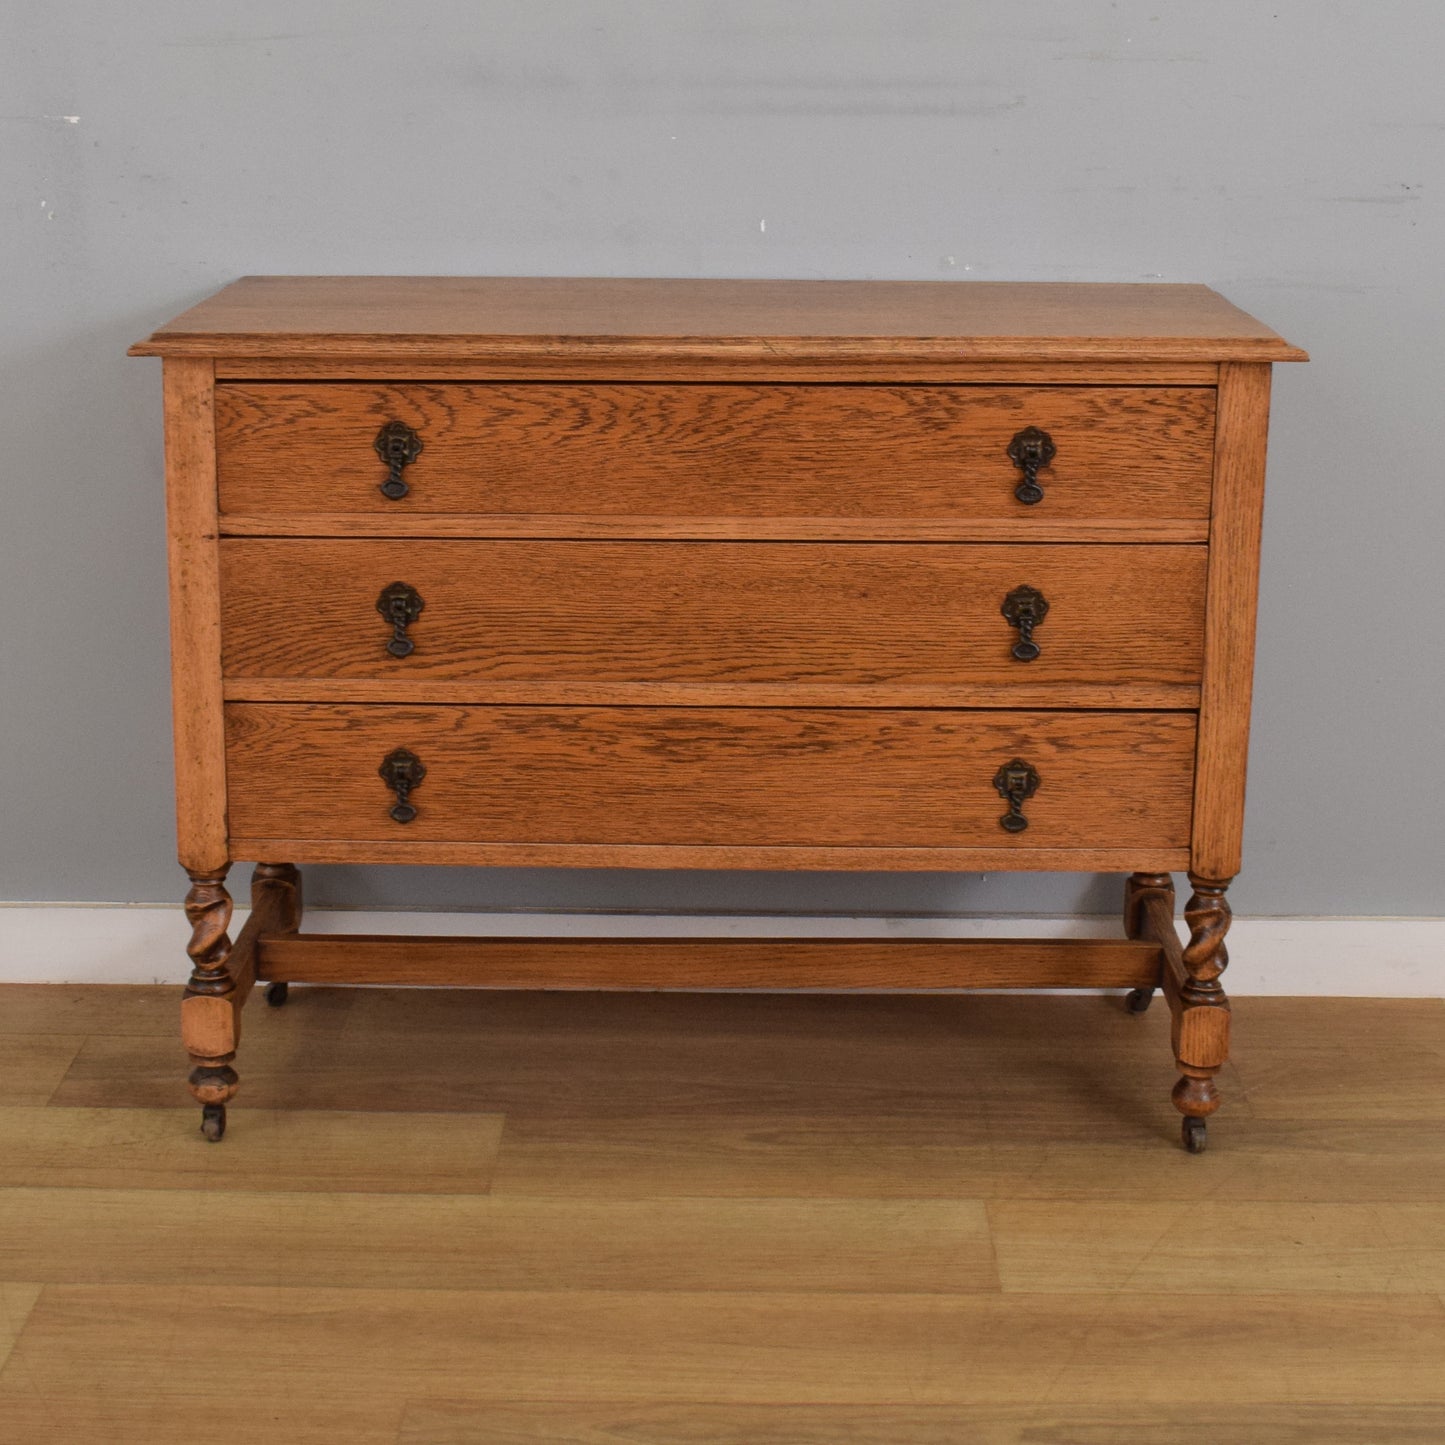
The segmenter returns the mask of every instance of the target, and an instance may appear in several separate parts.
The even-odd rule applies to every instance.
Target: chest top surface
[[[1270,362],[1307,359],[1304,352],[1206,286],[1177,284],[732,280],[398,276],[253,276],[240,279],[171,320],[130,350],[133,355],[299,357],[373,352],[424,359],[506,354],[529,356],[594,353],[781,358],[973,359],[990,360]]]

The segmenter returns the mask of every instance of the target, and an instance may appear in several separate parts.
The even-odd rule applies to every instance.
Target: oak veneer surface
[[[1192,854],[1196,871],[1215,878],[1232,878],[1241,866],[1246,767],[1250,721],[1271,373],[1269,368],[1222,366],[1219,391],[1227,422],[1217,433],[1216,475],[1212,499],[1211,536],[1213,543],[1207,597],[1208,664],[1203,688]]]
[[[1006,450],[1021,428],[1042,427],[1054,438],[1058,453],[1047,469],[1044,500],[1027,510],[1034,520],[1110,518],[1178,519],[1207,517],[1214,442],[1213,388],[653,385],[411,385],[224,383],[216,389],[217,471],[222,513],[362,512],[400,518],[416,513],[559,514],[877,518],[1018,516],[1024,509],[1013,494],[1019,475]],[[386,474],[372,445],[381,425],[396,420],[414,428],[424,447],[405,472],[408,495],[392,501],[377,489]]]
[[[233,849],[242,857],[288,857],[302,863],[351,864],[403,863],[466,867],[763,869],[843,871],[958,871],[979,873],[1008,870],[1121,873],[1130,869],[1179,870],[1189,867],[1188,845],[1153,845],[1146,847],[1018,846],[885,846],[875,842],[859,847],[820,845],[606,843],[433,841],[397,836],[389,839],[237,835],[232,838]]]
[[[220,533],[231,536],[535,539],[848,541],[1126,543],[1175,545],[1208,542],[1209,518],[1127,517],[1062,518],[1009,516],[887,517],[808,516],[804,517],[671,516],[586,513],[375,513],[357,511],[320,513],[228,513],[220,519]]]
[[[961,359],[944,354],[920,359],[876,358],[863,353],[825,359],[779,355],[775,349],[756,357],[739,351],[641,354],[589,348],[584,368],[564,348],[539,355],[484,355],[446,359],[419,359],[382,353],[216,356],[213,363],[218,381],[352,382],[488,382],[545,381],[576,382],[581,371],[592,381],[670,381],[687,383],[764,382],[957,384],[1216,386],[1220,363],[1212,361],[1137,362],[1128,360],[1024,361]]]
[[[676,701],[690,683],[728,687],[736,701],[796,700],[802,690],[851,686],[850,699],[888,705],[910,689],[946,706],[953,688],[985,702],[991,688],[1050,707],[1097,699],[1113,706],[1195,706],[1201,665],[1206,550],[1194,547],[772,544],[768,543],[371,540],[229,538],[220,543],[223,657],[230,697],[244,696],[241,679],[296,679],[298,699],[319,679],[384,682],[397,700],[426,700],[428,682],[454,683],[445,701],[495,701],[495,686],[511,684],[512,700],[567,701]],[[420,593],[424,609],[405,631],[416,650],[400,659],[386,651],[393,629],[376,610],[379,593],[400,578]],[[1001,615],[1004,598],[1022,584],[1043,592],[1049,610],[1032,635],[1041,655],[1025,662],[1012,655],[1021,634]],[[638,685],[631,699],[614,688],[589,700],[587,684]],[[537,692],[559,684],[559,696]]]
[[[222,866],[227,860],[221,672],[213,383],[209,362],[180,357],[165,363],[165,464],[172,673],[173,752],[176,781],[178,855],[183,867],[204,869]]]
[[[435,842],[543,841],[561,843],[875,847],[1168,848],[1188,841],[1196,723],[1192,713],[954,711],[950,710],[314,705],[226,704],[230,825],[238,836]],[[427,775],[411,797],[419,815],[407,825],[392,821],[388,810],[395,799],[376,773],[383,760],[399,747],[421,758]],[[1031,762],[1042,782],[1025,807],[1029,827],[1014,834],[999,828],[1005,806],[992,780],[1015,757]]]
[[[1160,950],[1147,943],[1114,939],[990,940],[691,939],[627,938],[469,938],[296,934],[266,939],[258,959],[258,976],[304,982],[344,982],[363,965],[369,979],[387,983],[501,988],[714,987],[861,989],[920,989],[968,987],[1154,987],[1160,979]]]
[[[240,280],[170,322],[131,350],[135,355],[325,355],[370,354],[448,358],[502,352],[526,356],[568,349],[578,357],[618,350],[638,355],[742,354],[765,361],[778,355],[1030,359],[1268,361],[1305,359],[1303,352],[1208,288],[1191,285],[558,278],[252,276]]]

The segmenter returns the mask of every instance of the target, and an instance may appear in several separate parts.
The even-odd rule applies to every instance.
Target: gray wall
[[[0,731],[6,758],[0,801],[0,899],[167,900],[180,895],[172,856],[158,365],[122,358],[125,344],[241,272],[390,272],[1206,281],[1312,351],[1312,366],[1277,368],[1246,872],[1234,894],[1242,912],[1440,914],[1445,752],[1441,747],[1444,492],[1441,475],[1445,15],[1437,1],[1075,0],[621,1],[353,0],[133,0],[5,0],[0,9],[0,649]],[[316,869],[310,892],[319,901],[453,905],[1113,910],[1114,884],[1080,878],[546,873]]]

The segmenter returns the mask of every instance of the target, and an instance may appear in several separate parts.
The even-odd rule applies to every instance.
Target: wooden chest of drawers
[[[257,980],[281,1004],[290,981],[470,983],[520,987],[1124,987],[1137,1010],[1161,986],[1172,1008],[1185,1145],[1200,1149],[1226,1050],[1225,891],[1239,864],[1270,365],[1304,355],[1204,287],[330,277],[249,278],[223,290],[132,349],[164,357],[180,861],[190,873],[193,976],[182,1003],[183,1034],[208,1136],[223,1133],[243,1006]],[[1125,939],[1087,943],[347,939],[301,934],[299,862],[867,869],[1078,869],[1126,872]],[[231,944],[226,871],[235,859],[257,860],[248,924]],[[1190,872],[1187,943],[1174,933],[1172,870]]]

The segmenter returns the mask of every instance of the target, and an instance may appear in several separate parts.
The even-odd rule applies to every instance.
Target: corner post
[[[228,931],[234,906],[225,885],[227,867],[212,872],[190,871],[191,887],[185,899],[185,912],[193,931],[187,950],[193,969],[182,999],[182,1038],[193,1066],[187,1082],[192,1094],[203,1106],[202,1131],[215,1142],[225,1130],[225,1105],[235,1094],[239,1080],[233,1065],[239,1038],[239,1014],[235,999],[236,983],[230,969],[232,946]]]

